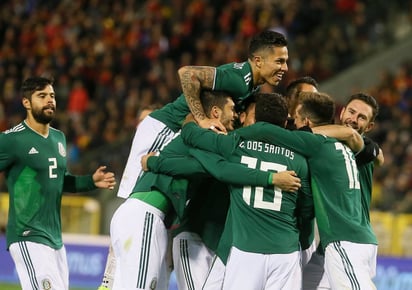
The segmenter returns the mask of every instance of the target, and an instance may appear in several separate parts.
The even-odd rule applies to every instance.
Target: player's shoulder
[[[16,125],[13,127],[4,131],[3,134],[9,135],[10,134],[15,134],[23,131],[27,129],[27,127],[22,123],[18,123],[20,124]]]
[[[251,68],[250,64],[246,61],[244,62],[233,62],[221,65],[217,67],[218,72],[219,71],[232,72],[239,74],[243,74],[242,73],[246,74],[251,72]]]
[[[7,139],[15,137],[20,135],[23,133],[27,132],[27,128],[28,129],[24,124],[25,123],[21,122],[13,127],[8,129],[1,133],[2,138],[6,138]]]
[[[64,134],[62,131],[56,128],[50,126],[49,128],[51,133],[52,132],[55,134]]]
[[[49,134],[50,134],[63,138],[65,138],[65,134],[60,130],[56,128],[52,127],[49,127]]]
[[[6,130],[0,134],[0,144],[1,150],[7,151],[10,150],[16,150],[16,146],[26,143],[26,141],[30,140],[30,138],[27,133],[28,132],[29,132],[28,128],[22,123],[19,123],[19,124],[12,127]]]

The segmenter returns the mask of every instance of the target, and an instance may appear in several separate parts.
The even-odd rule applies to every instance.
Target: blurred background
[[[335,98],[339,109],[350,94],[361,91],[372,94],[381,105],[376,128],[369,136],[379,143],[385,155],[385,164],[375,170],[371,218],[380,243],[377,281],[378,289],[392,289],[396,279],[403,281],[399,289],[412,289],[412,197],[412,55],[412,0],[316,0],[308,1],[286,0],[123,0],[112,1],[92,0],[14,0],[0,2],[0,131],[18,124],[25,116],[19,90],[22,80],[31,75],[46,75],[54,77],[57,102],[57,118],[52,125],[66,133],[68,145],[69,167],[73,174],[88,174],[103,164],[116,173],[119,182],[124,168],[135,129],[144,114],[174,100],[181,92],[177,75],[178,68],[186,64],[215,66],[234,61],[246,61],[250,37],[266,28],[284,33],[289,43],[289,70],[277,91],[282,93],[290,81],[303,76],[311,76],[319,82],[321,90]],[[103,270],[107,248],[110,219],[114,211],[123,200],[116,198],[114,191],[96,191],[86,195],[66,196],[63,201],[62,218],[68,251],[73,243],[73,254],[80,246],[79,254],[69,256],[72,285],[97,286],[80,281],[74,273],[90,275],[84,269],[93,268],[92,274],[99,278]],[[0,226],[4,229],[7,217],[8,197],[3,175],[0,175]],[[13,275],[0,266],[0,280],[11,281]],[[0,240],[0,263],[4,263],[8,254]],[[96,261],[86,268],[84,261]]]

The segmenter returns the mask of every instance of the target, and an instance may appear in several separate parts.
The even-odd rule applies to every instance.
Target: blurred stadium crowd
[[[4,130],[18,123],[24,116],[18,89],[22,80],[29,75],[45,74],[55,77],[58,116],[53,126],[64,131],[67,135],[72,173],[87,173],[99,163],[108,165],[120,178],[124,167],[132,137],[141,111],[149,106],[160,106],[175,99],[181,93],[176,70],[183,65],[218,65],[229,62],[247,60],[247,44],[251,36],[264,29],[274,29],[285,34],[289,42],[289,71],[283,85],[298,77],[309,75],[318,81],[322,91],[322,82],[396,42],[409,33],[412,22],[412,2],[399,0],[315,0],[311,1],[253,0],[121,0],[117,1],[87,0],[16,0],[0,2],[0,129]],[[377,128],[372,136],[382,147],[385,157],[385,165],[375,171],[375,199],[372,205],[377,209],[399,212],[412,212],[412,59],[393,72],[383,71],[382,78],[368,92],[376,97],[381,107]],[[0,180],[1,190],[5,189],[4,182]]]

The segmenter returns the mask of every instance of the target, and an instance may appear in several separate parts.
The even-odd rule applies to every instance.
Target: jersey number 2
[[[57,174],[53,172],[57,167],[57,159],[55,158],[49,158],[48,161],[50,162],[49,169],[49,178],[57,178]]]
[[[276,211],[280,211],[281,207],[282,199],[282,192],[280,188],[274,186],[274,190],[273,201],[267,201],[263,200],[264,187],[253,187],[255,192],[253,205],[252,206],[256,208],[267,209]],[[287,166],[277,163],[261,161],[259,169],[263,171],[274,170],[275,172],[284,171],[287,169]],[[256,169],[257,167],[258,159],[253,157],[246,156],[242,156],[241,161],[242,164],[246,164],[250,168]],[[252,186],[243,186],[243,198],[245,202],[249,205],[251,205]]]

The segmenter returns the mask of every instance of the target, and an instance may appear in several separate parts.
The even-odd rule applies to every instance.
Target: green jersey
[[[356,157],[359,173],[359,177],[361,189],[362,197],[362,211],[365,222],[370,224],[370,207],[372,195],[372,189],[373,175],[375,163],[376,158],[379,153],[379,146],[371,140],[364,136],[365,145],[364,150],[361,151]]]
[[[228,160],[252,168],[275,172],[294,170],[301,179],[302,187],[300,193],[284,192],[275,186],[242,186],[234,184],[230,184],[230,210],[233,241],[232,245],[243,251],[267,254],[282,254],[300,250],[299,235],[297,221],[297,212],[307,220],[311,220],[313,216],[313,202],[310,190],[308,165],[305,158],[293,151],[279,145],[275,142],[268,143],[257,141],[252,137],[243,139],[238,137],[235,130],[233,134],[225,135],[217,134],[199,127],[193,123],[189,123],[182,130],[182,137],[189,145],[205,150],[212,151],[221,155]],[[254,132],[254,125],[242,129],[250,132]],[[298,197],[306,202],[300,202],[302,207],[297,209]]]
[[[44,244],[58,250],[63,246],[61,231],[61,200],[63,192],[75,192],[91,190],[96,188],[91,176],[74,176],[67,173],[66,144],[65,136],[61,131],[51,128],[47,137],[40,135],[23,122],[0,134],[0,170],[5,172],[10,198],[8,220],[6,231],[7,247],[12,243],[20,241],[29,241]]]
[[[358,166],[360,183],[361,187],[362,197],[362,206],[366,221],[370,221],[370,217],[369,213],[372,194],[372,189],[373,175],[375,163],[374,163],[379,153],[379,146],[369,138],[364,136],[365,147],[360,153],[356,155],[356,161]]]
[[[155,173],[161,173],[173,176],[176,178],[188,178],[189,184],[185,198],[176,200],[177,208],[181,210],[185,209],[184,216],[182,211],[180,211],[181,224],[174,232],[175,235],[182,231],[189,231],[198,233],[209,248],[215,250],[225,223],[229,200],[228,189],[226,183],[245,184],[245,183],[259,186],[263,186],[267,185],[271,176],[269,172],[252,169],[238,164],[229,162],[216,154],[199,150],[193,149],[184,144],[181,137],[178,134],[168,145],[164,147],[158,157],[150,157],[148,160],[148,167]],[[207,171],[198,160],[189,155],[189,153],[196,155],[196,157],[204,156]],[[211,175],[215,176],[219,181],[211,177]],[[186,209],[187,200],[190,200]],[[237,171],[237,175],[232,173]],[[213,174],[209,175],[211,171]]]
[[[376,237],[370,225],[365,219],[362,212],[361,187],[359,180],[359,175],[353,152],[344,144],[333,138],[301,131],[290,131],[263,122],[255,124],[255,129],[263,142],[277,141],[281,144],[307,157],[310,170],[316,217],[320,235],[321,243],[324,249],[330,242],[339,241],[348,241],[356,243],[377,244]],[[240,128],[237,133],[244,138],[249,138],[252,133]]]
[[[212,90],[222,90],[227,92],[233,99],[235,103],[242,101],[254,93],[258,88],[253,88],[253,82],[251,66],[248,62],[241,63],[230,63],[219,66],[215,70],[215,80]],[[166,105],[160,109],[150,113],[150,116],[164,123],[164,124],[175,132],[179,131],[186,116],[190,111],[184,95],[182,94],[173,102]]]

